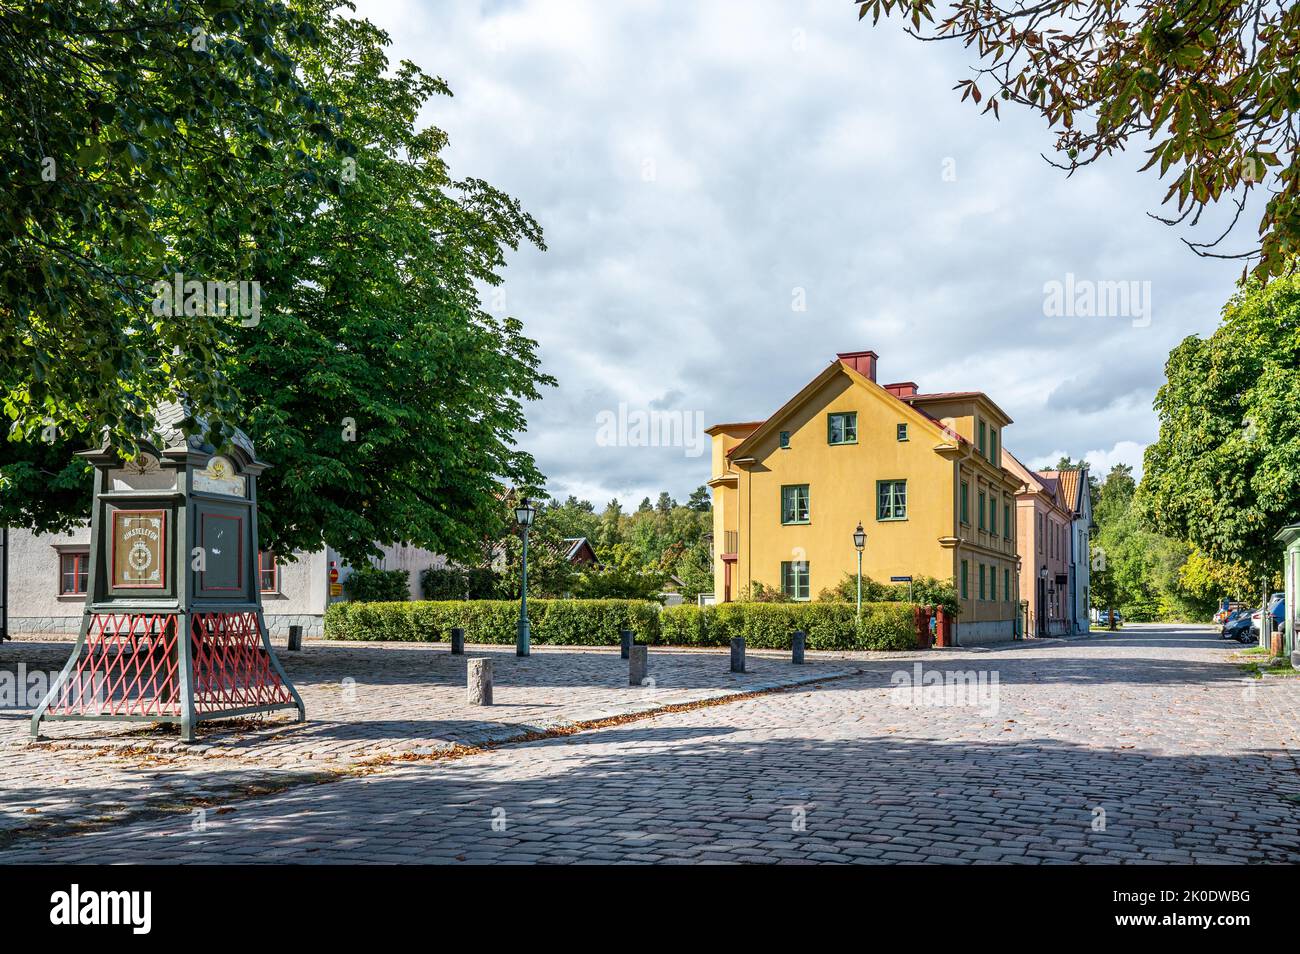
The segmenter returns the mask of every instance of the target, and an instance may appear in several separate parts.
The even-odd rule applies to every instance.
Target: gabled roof
[[[844,373],[856,384],[876,390],[879,394],[908,408],[941,431],[956,438],[958,443],[969,443],[954,431],[946,431],[941,423],[922,408],[913,405],[910,398],[901,398],[893,394],[843,361],[837,358],[767,419],[761,423],[740,442],[727,452],[728,458],[740,458],[751,452],[755,444],[777,427],[787,416],[804,403],[809,396],[839,373]]]
[[[1083,476],[1086,472],[1087,467],[1060,470],[1052,470],[1039,472],[1046,478],[1050,478],[1056,481],[1059,486],[1062,504],[1076,514],[1082,512],[1080,490],[1084,487]]]

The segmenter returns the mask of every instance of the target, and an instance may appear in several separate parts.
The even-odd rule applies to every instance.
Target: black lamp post
[[[857,616],[860,620],[862,600],[862,558],[866,543],[866,534],[860,521],[853,534],[854,547],[857,551]]]
[[[537,512],[525,496],[515,508],[515,518],[522,531],[522,563],[521,602],[517,636],[517,656],[525,657],[530,655],[530,634],[527,613],[527,571],[528,533]]]

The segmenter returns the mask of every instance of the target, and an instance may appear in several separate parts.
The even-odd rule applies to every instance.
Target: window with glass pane
[[[1003,577],[1004,587],[1003,585],[1004,599],[1007,600],[1011,600],[1011,594],[1009,569],[1004,568]]]
[[[908,425],[905,423],[901,423],[897,425],[897,440],[901,442],[908,441]]]
[[[906,481],[880,481],[878,485],[878,520],[897,520],[906,518]]]
[[[997,510],[996,500],[990,500],[989,513],[989,532],[996,535],[998,531],[997,520],[998,515]]]
[[[967,482],[963,481],[960,487],[960,519],[963,524],[969,525],[969,486]]]
[[[997,582],[996,567],[989,566],[989,577],[990,601],[997,601]]]
[[[1004,529],[1004,537],[1008,539],[1011,537],[1012,525],[1010,518],[1010,505],[1008,503],[1003,505]]]
[[[782,486],[782,524],[805,524],[809,522],[809,485],[804,485]]]
[[[978,450],[982,456],[987,456],[986,452],[987,448],[987,428],[985,422],[981,421],[978,424]]]
[[[962,599],[967,599],[969,595],[968,586],[968,561],[963,560],[961,563],[961,571],[960,575],[961,585],[961,595]]]
[[[274,556],[271,552],[259,551],[259,585],[262,593],[276,592],[278,584],[278,567]]]
[[[87,592],[88,582],[88,553],[65,553],[60,555],[60,595],[83,595]]]
[[[805,561],[788,561],[782,563],[782,590],[785,595],[795,600],[809,600],[809,563]]]
[[[784,449],[788,449],[790,445],[790,431],[781,431],[779,434],[779,446]]]
[[[857,439],[857,417],[856,412],[846,412],[844,413],[835,413],[828,415],[828,443],[833,444],[856,443]]]
[[[978,528],[983,531],[986,527],[986,493],[980,492],[978,496]]]
[[[979,600],[986,600],[987,596],[986,577],[986,566],[982,563],[978,565],[979,575]]]

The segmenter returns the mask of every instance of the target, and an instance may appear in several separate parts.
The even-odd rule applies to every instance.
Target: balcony
[[[730,558],[734,560],[738,551],[738,531],[723,531],[723,541],[722,558],[725,560]]]

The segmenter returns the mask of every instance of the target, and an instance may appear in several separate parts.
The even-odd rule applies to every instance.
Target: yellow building
[[[895,576],[930,576],[956,583],[961,600],[957,642],[963,646],[1013,637],[1019,589],[1014,497],[1020,483],[1001,466],[1002,431],[1012,420],[982,392],[918,393],[915,383],[877,384],[875,352],[844,353],[766,421],[711,426],[714,509],[715,599],[720,602],[747,598],[755,582],[777,588],[798,600],[816,599],[822,589],[834,587],[858,565],[852,534],[860,521],[867,534],[862,575],[885,583]]]

